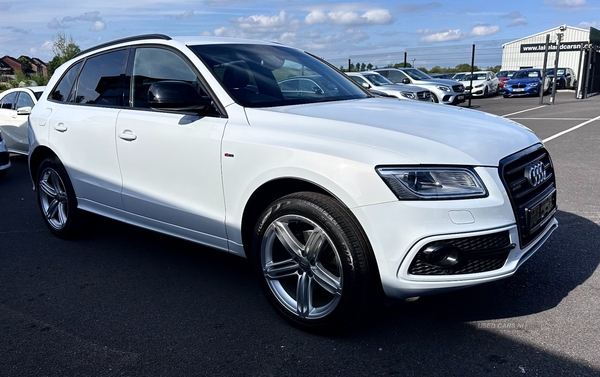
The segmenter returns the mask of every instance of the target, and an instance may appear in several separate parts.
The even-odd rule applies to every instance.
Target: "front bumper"
[[[475,169],[490,192],[487,198],[464,200],[432,201],[401,201],[353,209],[354,213],[362,224],[373,249],[379,269],[383,290],[388,297],[401,299],[451,290],[493,281],[508,277],[515,273],[521,264],[540,248],[557,226],[556,218],[549,219],[544,228],[527,246],[521,247],[518,229],[513,208],[499,177],[497,168],[479,168]],[[415,272],[414,261],[418,259],[418,255],[427,245],[438,242],[446,243],[451,240],[492,238],[499,234],[505,236],[510,246],[500,262],[482,267],[477,266],[479,262],[459,273],[443,274]],[[485,247],[478,252],[485,255]]]

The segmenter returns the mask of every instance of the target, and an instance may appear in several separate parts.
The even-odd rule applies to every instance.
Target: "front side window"
[[[191,50],[199,57],[212,72],[215,77],[236,102],[247,107],[267,107],[364,98],[370,96],[352,82],[348,77],[313,56],[298,50],[282,46],[239,44],[224,44],[220,45],[204,45],[190,46]]]
[[[35,105],[34,102],[29,94],[24,92],[20,92],[17,100],[16,109],[17,109],[25,107],[32,107]]]
[[[78,80],[75,98],[75,102],[85,104],[91,104],[105,106],[121,106],[123,99],[123,91],[122,87],[125,74],[128,54],[127,50],[119,50],[92,57],[87,59]]]
[[[130,106],[140,108],[149,108],[148,99],[148,91],[151,85],[156,82],[168,80],[181,81],[189,83],[193,86],[201,93],[204,93],[200,88],[198,77],[186,62],[178,55],[172,51],[160,48],[149,48],[136,48],[132,75],[131,86]]]

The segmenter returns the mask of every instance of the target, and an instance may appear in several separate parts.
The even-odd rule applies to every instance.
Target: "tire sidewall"
[[[368,296],[365,292],[369,285],[365,271],[356,270],[362,265],[356,260],[357,256],[355,248],[356,242],[349,238],[343,229],[347,228],[347,224],[340,224],[337,213],[332,214],[317,203],[294,196],[289,196],[274,202],[263,212],[255,228],[254,233],[251,257],[255,274],[262,290],[269,302],[281,316],[295,325],[309,331],[335,330],[351,322],[363,313],[359,307]],[[342,264],[342,296],[332,313],[323,318],[315,319],[304,319],[294,315],[281,305],[266,281],[263,270],[261,250],[262,241],[266,230],[273,221],[282,216],[291,214],[305,216],[326,231],[337,251]]]
[[[79,225],[77,222],[77,202],[74,190],[66,170],[60,161],[56,157],[44,159],[39,166],[35,184],[38,205],[43,217],[44,222],[49,229],[56,235],[62,238],[69,238],[75,235],[79,229]],[[60,178],[64,186],[67,198],[67,220],[63,228],[58,229],[52,226],[45,217],[41,199],[40,187],[39,184],[46,169],[51,169],[55,171]]]

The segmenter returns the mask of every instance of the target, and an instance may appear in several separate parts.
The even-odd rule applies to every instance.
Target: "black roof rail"
[[[145,35],[140,35],[123,38],[108,42],[89,48],[78,53],[72,58],[74,58],[95,50],[117,44],[134,41],[148,39],[154,39],[171,40],[171,37],[163,34],[143,34]]]

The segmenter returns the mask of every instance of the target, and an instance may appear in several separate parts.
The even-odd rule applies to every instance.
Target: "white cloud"
[[[472,30],[469,34],[469,36],[476,36],[478,37],[483,36],[487,36],[495,34],[500,31],[500,27],[495,25],[479,25],[475,27]]]
[[[513,27],[517,26],[526,25],[528,24],[528,21],[524,18],[517,18],[510,22],[507,26],[509,27]]]
[[[106,29],[106,24],[102,21],[94,21],[90,27],[90,30],[96,32],[101,31]]]
[[[582,7],[586,5],[586,0],[544,0],[544,4],[546,5],[553,6],[560,9],[578,8]]]
[[[500,31],[500,27],[495,25],[477,25],[469,32],[465,33],[458,29],[449,29],[437,32],[435,32],[429,29],[420,29],[415,32],[418,34],[422,34],[426,35],[419,39],[420,42],[435,43],[441,42],[456,41],[471,37],[479,37],[493,35]]]
[[[394,18],[387,9],[372,9],[361,13],[351,10],[333,10],[326,13],[321,10],[315,10],[310,12],[305,18],[305,23],[309,25],[323,24],[327,24],[345,26],[374,25],[384,25],[394,23]]]
[[[286,12],[282,10],[279,14],[275,16],[257,15],[253,15],[249,17],[245,18],[240,17],[234,20],[233,22],[238,24],[240,28],[247,31],[251,33],[261,33],[284,29],[288,23],[287,21]]]
[[[600,25],[600,23],[598,22],[582,22],[577,26],[580,28],[588,29],[591,27],[598,28]]]
[[[464,34],[462,33],[460,29],[449,29],[444,31],[433,33],[420,38],[420,42],[443,42],[459,40],[464,38]]]

